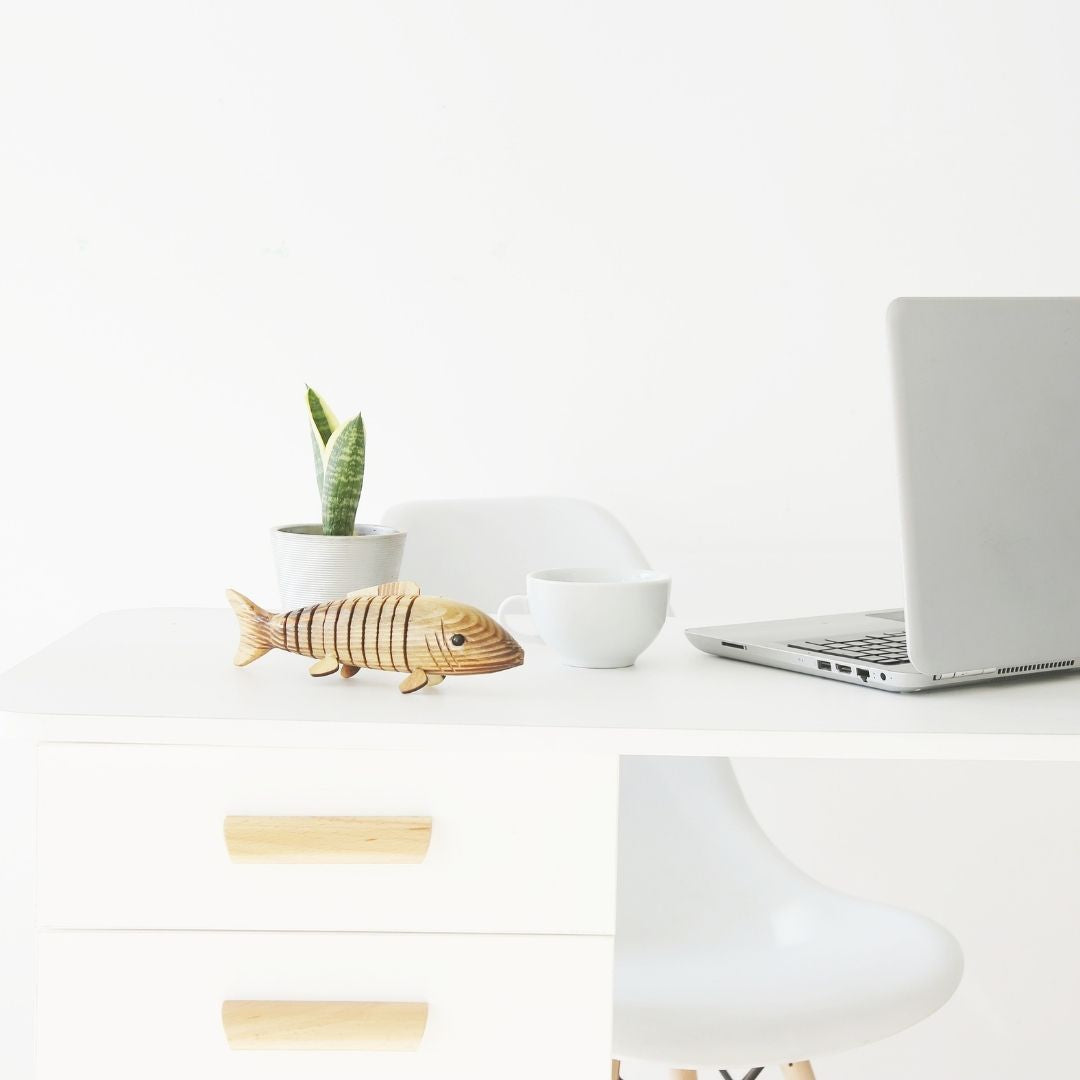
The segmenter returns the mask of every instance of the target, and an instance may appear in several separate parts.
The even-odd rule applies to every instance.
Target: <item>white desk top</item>
[[[674,620],[631,670],[593,671],[564,668],[543,645],[526,645],[526,666],[494,675],[448,678],[442,686],[406,696],[396,690],[401,675],[363,671],[353,680],[308,677],[305,659],[274,652],[243,670],[231,665],[237,634],[234,617],[226,610],[150,609],[103,614],[0,677],[0,724],[41,739],[62,741],[281,746],[330,746],[396,749],[573,751],[631,754],[797,757],[1080,760],[1080,678],[1075,674],[1036,676],[999,683],[899,695],[706,656],[689,645]]]

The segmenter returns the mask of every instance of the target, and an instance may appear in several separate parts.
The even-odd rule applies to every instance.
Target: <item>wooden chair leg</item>
[[[689,1070],[677,1069],[670,1072],[670,1080],[697,1080],[699,1074],[694,1070]]]
[[[620,1080],[620,1062],[617,1060],[612,1060],[611,1065],[611,1080]]]
[[[781,1069],[786,1080],[815,1080],[815,1076],[809,1060],[781,1065]]]

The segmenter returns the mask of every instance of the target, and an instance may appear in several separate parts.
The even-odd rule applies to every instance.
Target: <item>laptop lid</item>
[[[887,315],[898,427],[898,453],[909,655],[915,666],[925,674],[1047,664],[1080,657],[1080,298],[903,298],[892,302]]]

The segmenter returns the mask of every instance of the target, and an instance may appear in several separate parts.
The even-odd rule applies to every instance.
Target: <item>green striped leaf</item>
[[[333,433],[339,426],[336,416],[322,398],[310,386],[306,386],[306,394],[310,428],[317,480],[321,498],[323,494],[325,462],[325,449]]]
[[[326,445],[334,431],[340,426],[333,412],[321,397],[310,386],[306,386],[307,398],[309,413],[313,427],[321,441],[322,446]]]
[[[356,513],[363,483],[365,459],[365,433],[362,417],[358,415],[332,432],[323,451],[324,474],[322,487],[323,531],[325,535],[353,535]]]

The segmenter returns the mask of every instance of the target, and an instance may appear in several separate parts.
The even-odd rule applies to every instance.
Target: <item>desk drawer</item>
[[[56,744],[41,747],[39,810],[39,923],[57,928],[337,930],[510,933],[611,934],[614,922],[618,760],[600,756],[343,751]]]
[[[69,931],[41,933],[38,1002],[38,1080],[70,1080],[104,1068],[111,1080],[193,1080],[429,1080],[467,1077],[471,1080],[592,1080],[607,1075],[610,1052],[611,938],[522,936]],[[260,1040],[271,1049],[249,1049]],[[313,1049],[329,1045],[352,1049]]]

